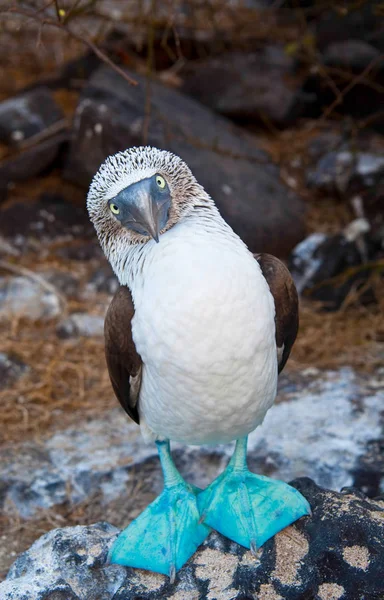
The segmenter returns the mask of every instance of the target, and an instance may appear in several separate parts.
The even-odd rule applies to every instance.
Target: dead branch
[[[82,34],[76,33],[66,24],[60,20],[56,20],[52,19],[33,11],[10,7],[5,9],[0,9],[0,14],[13,14],[28,18],[37,22],[42,26],[47,25],[61,30],[74,39],[85,45],[103,62],[109,66],[130,84],[135,86],[139,83],[130,77],[124,70],[117,65],[91,40]]]

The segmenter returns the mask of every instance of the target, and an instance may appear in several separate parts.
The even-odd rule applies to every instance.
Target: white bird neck
[[[140,286],[145,270],[145,266],[148,262],[158,259],[168,246],[180,243],[185,239],[193,237],[193,243],[199,244],[208,241],[229,244],[248,252],[247,247],[224,220],[213,202],[208,205],[197,206],[168,231],[161,235],[159,244],[152,240],[144,244],[124,245],[120,243],[110,255],[109,260],[114,271],[121,285],[126,285],[133,293],[136,287]]]

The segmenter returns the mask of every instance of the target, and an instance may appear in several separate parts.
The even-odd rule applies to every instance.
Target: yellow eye
[[[116,215],[119,214],[120,210],[118,206],[115,204],[114,203],[110,203],[110,209],[112,213]]]
[[[162,176],[158,175],[156,177],[156,182],[158,186],[160,189],[164,189],[166,185],[165,179]]]

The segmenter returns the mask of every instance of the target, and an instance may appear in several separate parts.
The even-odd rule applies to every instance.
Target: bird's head
[[[196,205],[209,205],[212,201],[201,185],[199,185],[189,168],[180,158],[169,152],[150,147],[134,147],[109,157],[100,167],[91,184],[87,199],[88,210],[104,251],[109,256],[117,239],[126,245],[144,244],[152,239],[158,242],[162,234],[172,227],[193,210]]]

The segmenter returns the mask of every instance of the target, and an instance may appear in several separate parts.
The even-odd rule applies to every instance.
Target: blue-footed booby
[[[254,552],[268,539],[299,518],[310,513],[309,503],[297,490],[283,482],[251,473],[246,462],[247,435],[261,424],[275,398],[278,374],[286,363],[298,330],[298,301],[295,287],[288,270],[277,258],[266,254],[253,255],[221,216],[213,200],[197,181],[187,165],[173,153],[150,147],[134,147],[106,159],[92,181],[87,200],[88,209],[102,248],[120,283],[105,318],[106,360],[114,392],[128,415],[139,424],[144,438],[157,444],[164,477],[164,492],[119,535],[110,552],[110,562],[169,574],[172,579],[213,528]],[[175,467],[170,451],[170,440],[193,445],[227,443],[237,440],[233,456],[224,472],[203,491],[188,484]]]

